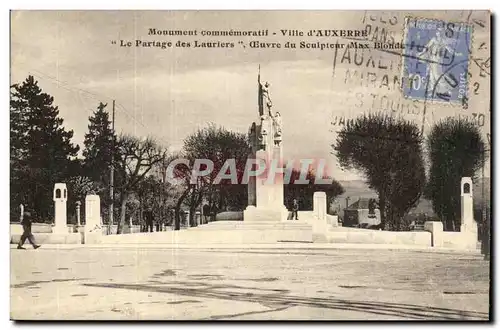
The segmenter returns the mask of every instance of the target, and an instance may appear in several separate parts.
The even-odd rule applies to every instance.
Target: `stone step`
[[[313,227],[305,222],[293,221],[274,222],[268,221],[264,221],[258,222],[254,221],[250,222],[240,221],[217,221],[195,227],[189,228],[188,231],[211,230],[256,230],[277,229],[281,230],[294,229],[300,229],[309,230]]]

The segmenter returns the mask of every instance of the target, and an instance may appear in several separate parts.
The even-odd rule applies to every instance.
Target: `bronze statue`
[[[260,80],[260,66],[259,64],[258,83],[258,98],[259,112],[259,116],[261,116],[265,115],[264,110],[264,103],[267,108],[268,112],[267,115],[272,116],[271,106],[272,108],[272,102],[270,98],[269,91],[270,84],[267,82],[263,85]]]

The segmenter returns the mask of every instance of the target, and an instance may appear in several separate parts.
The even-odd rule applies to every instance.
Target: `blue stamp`
[[[406,22],[403,61],[402,89],[405,97],[430,101],[438,101],[462,105],[466,109],[468,101],[468,69],[472,27],[465,23],[454,23],[430,19],[414,18],[407,18]]]

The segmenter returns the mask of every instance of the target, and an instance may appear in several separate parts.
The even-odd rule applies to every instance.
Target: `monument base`
[[[305,242],[309,243],[313,242],[312,230],[312,226],[305,223],[288,221],[284,222],[272,221],[257,221],[253,222],[243,221],[217,221],[194,228],[191,228],[185,232],[182,241],[188,242],[192,240],[199,243],[236,244],[261,243],[296,242]]]
[[[251,205],[244,210],[243,214],[243,218],[244,222],[279,222],[286,221],[288,217],[288,211],[286,207],[282,205],[281,207],[279,206],[271,208],[259,208],[255,206]]]

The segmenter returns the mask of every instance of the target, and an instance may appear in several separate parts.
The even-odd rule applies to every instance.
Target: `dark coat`
[[[30,212],[24,212],[22,221],[21,223],[25,232],[31,232],[31,229],[33,220],[32,216]]]

